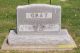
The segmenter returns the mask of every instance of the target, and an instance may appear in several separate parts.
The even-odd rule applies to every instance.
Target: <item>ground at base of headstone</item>
[[[14,30],[11,30],[8,37],[6,37],[6,39],[4,41],[3,45],[2,45],[2,48],[1,48],[2,50],[28,50],[28,51],[48,51],[48,50],[72,50],[74,48],[78,47],[76,45],[74,41],[71,36],[68,34],[68,31],[66,29],[62,29],[60,33],[56,33],[55,35],[53,34],[53,35],[46,35],[43,37],[43,35],[42,36],[40,35],[40,36],[38,35],[36,36],[35,34],[33,38],[29,38],[30,37],[34,35],[26,36],[25,34],[24,37],[22,37],[21,35],[17,35],[14,31]],[[57,40],[56,42],[55,40]],[[35,41],[35,40],[37,40]],[[60,33],[61,33],[61,34]],[[60,35],[60,36],[59,36]],[[39,36],[39,37],[38,37]],[[25,38],[24,37],[25,37]],[[28,38],[27,37],[28,37]],[[36,37],[36,38],[35,38]],[[24,39],[23,38],[24,38]]]

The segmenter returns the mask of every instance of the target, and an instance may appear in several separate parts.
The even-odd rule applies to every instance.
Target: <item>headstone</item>
[[[17,33],[20,34],[25,34],[26,32],[26,34],[30,32],[31,35],[31,32],[35,33],[40,32],[44,33],[42,32],[52,31],[60,31],[61,29],[61,7],[59,6],[53,6],[42,4],[44,5],[38,4],[39,5],[33,4],[35,5],[31,5],[19,6],[17,8]]]
[[[69,34],[67,30],[68,29],[61,29],[61,6],[52,5],[44,4],[30,4],[32,5],[28,5],[18,6],[17,9],[17,30],[16,28],[17,32],[14,31],[16,30],[11,30],[8,37],[5,39],[8,40],[8,45],[7,43],[3,44],[2,48],[5,49],[5,45],[7,45],[7,49],[17,50],[22,49],[26,50],[25,49],[29,50],[27,49],[36,50],[47,50],[62,49],[71,49],[76,47],[76,45],[72,38]]]

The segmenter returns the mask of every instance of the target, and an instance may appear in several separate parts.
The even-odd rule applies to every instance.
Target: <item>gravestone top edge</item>
[[[53,5],[45,4],[32,4],[28,5],[21,5],[17,6],[17,9],[20,8],[32,7],[34,7],[37,6],[35,7],[40,6],[51,7],[56,8],[60,8],[61,10],[61,6],[57,5]]]

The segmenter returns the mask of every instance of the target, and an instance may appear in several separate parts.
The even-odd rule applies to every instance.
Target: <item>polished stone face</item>
[[[61,27],[61,7],[59,6],[50,5],[46,4],[30,4],[32,5],[28,5],[18,6],[17,9],[17,33],[20,34],[25,34],[30,32],[34,33],[39,32],[41,33],[51,31],[60,31]]]

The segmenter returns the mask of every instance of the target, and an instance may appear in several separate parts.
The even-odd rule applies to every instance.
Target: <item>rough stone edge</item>
[[[12,46],[7,44],[7,40],[8,36],[6,37],[2,45],[1,50],[22,50],[26,51],[24,50],[29,51],[47,51],[60,50],[60,51],[67,50],[72,50],[73,48],[77,48],[77,47],[72,37],[69,35],[69,36],[72,40],[73,42],[73,46],[75,47],[67,48],[30,48],[30,49],[25,47],[28,47],[26,46]]]

